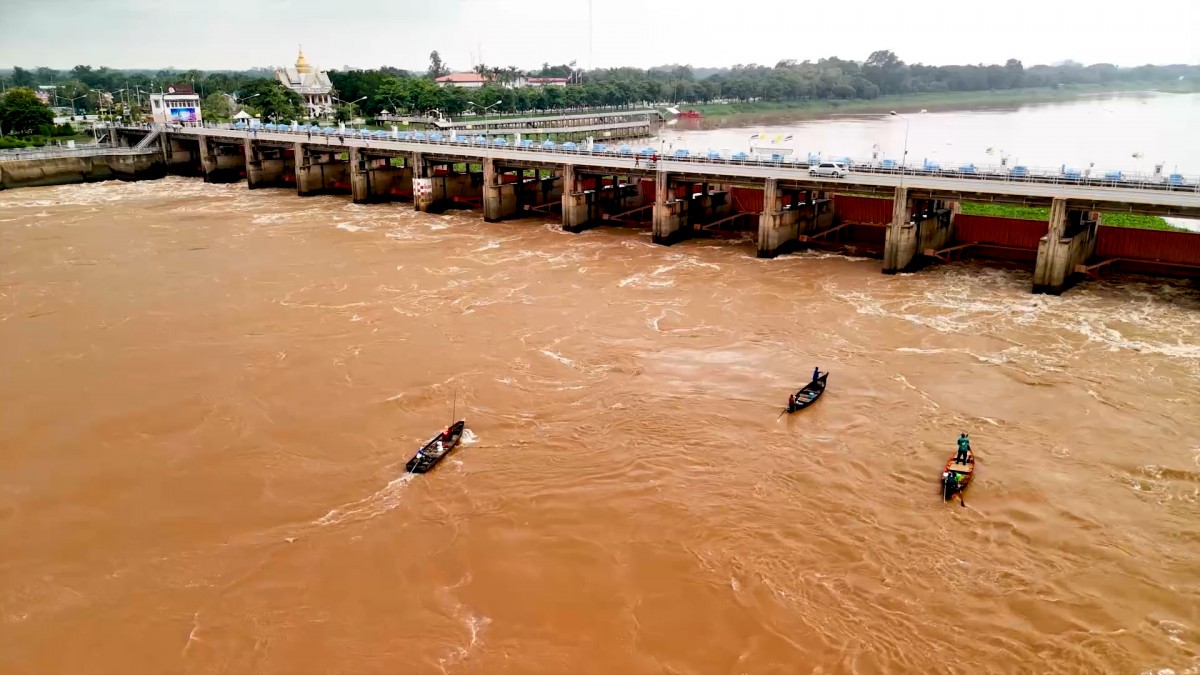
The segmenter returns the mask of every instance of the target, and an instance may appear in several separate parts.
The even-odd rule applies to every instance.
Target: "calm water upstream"
[[[0,191],[0,673],[176,673],[1198,673],[1200,662],[1200,291],[1171,282],[1087,283],[1059,298],[1030,295],[1030,274],[962,263],[886,278],[875,261],[812,253],[758,261],[752,241],[710,241],[655,247],[646,232],[605,228],[573,236],[540,219],[485,224],[477,213],[417,214],[406,204],[355,206],[346,199],[174,179]],[[454,394],[470,428],[469,441],[429,475],[408,477],[402,467],[417,446],[449,420]],[[936,479],[960,429],[971,432],[981,465],[964,507],[941,502]],[[815,366],[832,371],[829,393],[809,411],[780,419],[781,406]]]
[[[967,163],[1000,165],[1001,156],[1009,156],[1009,164],[1056,169],[1063,165],[1084,170],[1094,163],[1095,169],[1152,173],[1155,163],[1164,162],[1164,171],[1200,175],[1200,136],[1195,129],[1200,116],[1200,94],[1142,93],[1100,95],[1061,102],[921,112],[901,106],[898,110],[905,118],[876,113],[828,116],[797,121],[774,115],[752,115],[694,121],[682,120],[661,132],[659,141],[696,152],[709,150],[749,151],[749,135],[760,132],[767,138],[791,134],[794,140],[780,144],[805,158],[809,153],[867,159],[877,150],[880,158],[901,159],[908,119],[908,164],[919,166],[925,158],[949,168]]]

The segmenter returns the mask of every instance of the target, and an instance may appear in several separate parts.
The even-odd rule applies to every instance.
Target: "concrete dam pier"
[[[0,162],[0,184],[9,187],[119,178],[133,180],[171,174],[199,176],[210,182],[246,181],[249,188],[295,188],[297,195],[344,194],[359,203],[411,200],[418,211],[436,212],[449,208],[478,208],[487,222],[532,215],[558,215],[564,230],[577,233],[595,226],[618,225],[649,228],[655,243],[666,245],[730,230],[757,233],[757,256],[769,258],[803,247],[852,244],[882,256],[882,272],[893,274],[968,255],[1032,265],[1034,293],[1061,293],[1077,280],[1112,269],[1200,278],[1200,235],[1104,227],[1103,212],[1200,217],[1200,192],[1137,186],[1092,186],[1051,182],[856,172],[843,179],[811,177],[806,167],[673,156],[665,158],[574,150],[481,146],[466,142],[434,142],[192,127],[177,129],[118,127],[111,133],[119,147],[87,157],[52,157]],[[964,200],[1049,207],[1047,222],[963,215],[959,206]]]

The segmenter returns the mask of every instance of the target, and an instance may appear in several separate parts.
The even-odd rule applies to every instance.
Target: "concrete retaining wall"
[[[140,155],[98,155],[79,157],[63,157],[7,161],[0,163],[0,189],[92,182],[117,179],[122,180],[133,180],[159,178],[166,174],[163,157],[157,153]]]

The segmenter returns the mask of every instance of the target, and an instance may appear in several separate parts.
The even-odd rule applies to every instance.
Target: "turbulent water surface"
[[[1032,296],[1029,272],[963,264],[885,278],[877,261],[811,253],[758,261],[748,240],[653,246],[644,230],[602,229],[571,236],[546,220],[484,224],[476,213],[416,214],[409,205],[355,206],[346,199],[171,179],[0,192],[0,673],[29,673],[1200,673],[1200,296],[1194,287],[1156,281],[1085,284],[1061,297]],[[981,465],[964,505],[942,503],[936,480],[960,430],[970,431]],[[449,421],[454,408],[468,419],[467,443],[426,476],[403,474],[414,448]],[[801,414],[779,417],[788,393],[816,366],[832,372],[826,397]]]

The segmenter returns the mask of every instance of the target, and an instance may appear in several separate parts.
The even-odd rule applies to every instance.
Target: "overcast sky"
[[[436,48],[453,70],[469,70],[481,57],[486,64],[528,68],[577,60],[582,67],[648,66],[672,63],[712,66],[838,57],[862,61],[875,49],[891,49],[909,64],[998,63],[1016,57],[1028,65],[1066,60],[1137,65],[1147,63],[1200,63],[1200,0],[1162,0],[1118,3],[1114,0],[1007,0],[1001,3],[966,0],[644,0],[640,2],[592,0],[430,0],[381,3],[343,3],[326,0],[212,0],[181,2],[146,0],[0,0],[0,67],[99,65],[122,68],[242,69],[293,63],[299,42],[311,62],[324,68],[395,66],[408,69],[426,69],[430,52]]]

